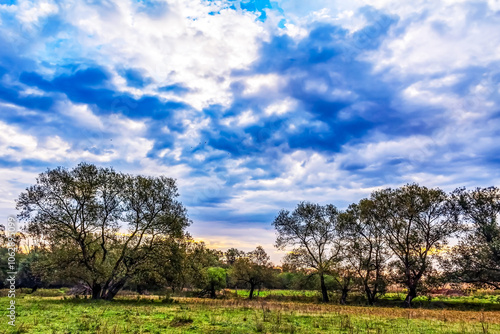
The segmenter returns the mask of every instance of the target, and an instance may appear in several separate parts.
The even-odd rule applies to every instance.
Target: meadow
[[[397,308],[399,294],[389,294],[380,302],[381,306],[369,307],[354,302],[346,306],[318,303],[316,291],[269,290],[260,292],[259,297],[251,301],[244,298],[249,292],[240,289],[237,294],[233,291],[226,291],[226,295],[214,300],[205,298],[157,296],[144,296],[122,295],[110,302],[66,296],[66,290],[42,290],[32,295],[21,293],[17,298],[17,319],[15,329],[8,325],[5,315],[0,325],[0,333],[378,333],[396,334],[403,333],[500,333],[500,304],[496,295],[481,294],[457,297],[440,296],[430,299],[421,298],[414,309]],[[6,311],[9,299],[0,296],[0,307]]]

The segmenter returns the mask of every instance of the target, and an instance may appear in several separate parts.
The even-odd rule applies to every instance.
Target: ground
[[[371,307],[351,305],[345,306],[317,303],[315,292],[272,291],[261,292],[258,299],[251,301],[244,299],[245,291],[239,291],[239,296],[229,292],[224,298],[215,300],[200,298],[153,296],[120,296],[113,302],[99,301],[65,296],[63,291],[42,291],[35,296],[24,294],[16,295],[16,325],[13,329],[7,324],[8,319],[5,315],[0,324],[0,333],[260,333],[404,333],[500,333],[500,304],[497,296],[438,297],[432,300],[422,299],[416,308],[405,309],[395,306],[397,295],[389,295],[381,302],[382,306]],[[0,308],[7,310],[9,298],[0,296]]]

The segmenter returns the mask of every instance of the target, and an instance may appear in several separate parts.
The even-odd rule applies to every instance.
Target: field
[[[355,305],[343,306],[332,304],[321,304],[314,301],[316,292],[288,291],[261,291],[258,299],[251,301],[242,298],[248,291],[240,290],[237,298],[235,292],[227,292],[226,298],[216,300],[184,297],[173,298],[157,296],[121,296],[112,302],[98,301],[64,296],[64,291],[36,291],[35,296],[23,294],[17,297],[17,319],[15,328],[10,328],[5,315],[0,325],[0,333],[378,333],[500,333],[500,304],[495,296],[484,295],[459,297],[437,297],[430,301],[422,299],[421,308],[403,309],[391,304],[399,302],[399,294],[388,295],[382,302],[383,306],[371,307]],[[6,311],[9,299],[0,296],[0,307]]]

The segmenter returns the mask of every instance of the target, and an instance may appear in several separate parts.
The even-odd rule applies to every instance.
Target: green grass
[[[445,308],[461,310],[485,310],[500,311],[500,295],[493,295],[478,293],[470,296],[447,296],[443,295],[433,296],[419,296],[414,299],[413,302],[416,307],[435,308]],[[404,300],[405,296],[404,294],[388,293],[382,297],[379,304],[388,306],[391,305],[399,305]]]
[[[414,306],[424,308],[437,308],[439,309],[448,308],[460,310],[496,310],[500,311],[500,295],[486,293],[479,291],[472,295],[468,296],[447,296],[443,295],[437,296],[419,296],[413,300]],[[321,301],[321,295],[319,291],[314,291],[304,290],[300,291],[296,290],[264,290],[254,292],[254,298],[259,299],[279,301],[302,302],[312,302],[316,303]],[[406,296],[404,293],[388,293],[379,299],[377,306],[399,307]],[[349,304],[354,305],[365,305],[366,301],[362,295],[351,294],[349,300]],[[237,290],[237,296],[240,298],[248,298],[249,294],[249,290]],[[331,300],[335,302],[340,299],[338,295],[330,294]],[[230,290],[232,294],[236,295],[235,290]]]
[[[316,302],[321,301],[321,295],[318,291],[302,290],[264,290],[260,291],[256,290],[254,292],[254,298],[260,298],[272,300],[285,301],[293,301],[312,302]],[[249,298],[249,290],[237,290],[237,296],[241,298]],[[235,293],[235,290],[229,290],[233,293]]]
[[[163,302],[160,297],[139,298],[133,297],[122,297],[112,302],[56,297],[41,297],[24,295],[16,298],[17,312],[16,328],[11,328],[7,324],[7,317],[3,316],[0,325],[0,333],[175,333],[345,333],[383,333],[387,334],[414,333],[430,334],[435,333],[500,333],[500,312],[494,311],[485,312],[477,311],[464,312],[455,310],[407,309],[393,308],[328,305],[323,304],[258,300],[252,301],[236,298],[214,300],[194,298],[176,298],[174,302]],[[0,297],[0,308],[6,310],[9,300],[5,297]]]

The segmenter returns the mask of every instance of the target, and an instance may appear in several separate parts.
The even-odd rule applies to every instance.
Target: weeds
[[[193,323],[194,321],[191,317],[185,314],[182,315],[174,317],[170,323],[170,326],[175,327],[177,327],[187,325]]]
[[[396,334],[403,333],[441,334],[448,333],[500,333],[500,313],[493,311],[461,311],[446,309],[413,308],[409,309],[382,307],[348,306],[272,300],[266,298],[266,291],[262,291],[260,299],[251,301],[241,298],[211,299],[168,297],[174,301],[163,302],[164,296],[142,296],[138,301],[136,296],[123,296],[112,302],[48,297],[30,297],[19,301],[23,321],[13,330],[0,322],[0,333],[96,333],[100,334],[121,333],[253,333],[305,333],[309,334],[330,333]],[[0,298],[0,308],[6,308],[9,298]]]

